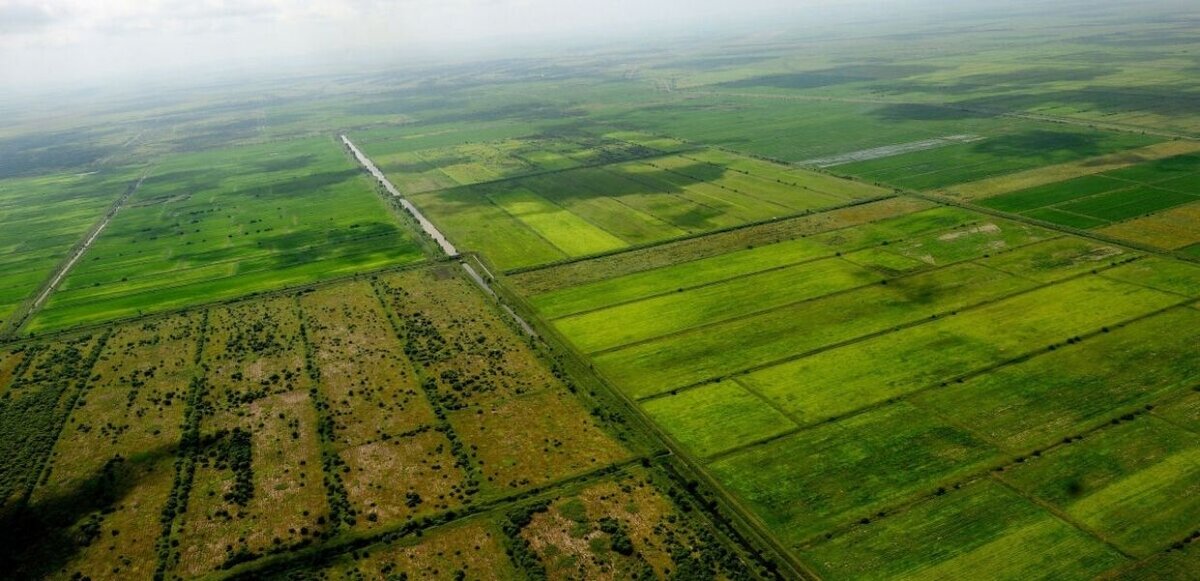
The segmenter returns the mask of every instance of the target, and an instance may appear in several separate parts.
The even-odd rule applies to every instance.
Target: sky
[[[263,0],[0,0],[0,87],[16,87],[49,83],[69,84],[142,72],[178,73],[192,69],[249,66],[287,57],[350,58],[357,56],[389,57],[401,62],[407,55],[428,55],[459,50],[485,56],[511,46],[553,41],[614,38],[632,35],[686,32],[754,18],[798,16],[802,11],[829,10],[845,5],[847,0]]]

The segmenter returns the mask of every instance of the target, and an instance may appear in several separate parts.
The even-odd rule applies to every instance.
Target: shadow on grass
[[[133,460],[116,457],[109,460],[101,469],[70,488],[26,504],[22,503],[0,509],[0,542],[4,548],[0,555],[0,579],[31,579],[46,578],[60,572],[84,549],[94,543],[99,542],[104,518],[125,500],[138,483],[138,473],[174,454],[174,447],[166,447],[137,456]]]

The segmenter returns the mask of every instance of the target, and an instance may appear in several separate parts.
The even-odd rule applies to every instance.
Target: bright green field
[[[708,154],[698,159],[682,154],[590,167],[419,194],[411,199],[462,248],[480,251],[502,270],[534,266],[557,260],[597,254],[621,248],[745,224],[886,195],[885,189],[724,153]]]
[[[1043,288],[933,322],[755,372],[743,378],[745,385],[793,413],[804,423],[816,422],[927,387],[1048,346],[1179,302],[1178,297],[1093,276]]]
[[[38,332],[224,298],[424,259],[419,247],[363,175],[332,139],[318,138],[177,155],[163,160],[68,277],[27,329]]]
[[[919,404],[953,419],[1002,448],[1018,453],[1050,444],[1106,421],[1113,411],[1151,403],[1162,397],[1188,389],[1200,380],[1200,363],[1195,356],[1195,347],[1200,339],[1200,312],[1185,308],[1178,308],[1110,331],[1029,360],[944,388],[925,393],[917,398]],[[1147,361],[1155,361],[1151,367],[1143,364]]]
[[[821,573],[831,579],[962,579],[974,577],[984,571],[989,579],[1080,579],[1089,578],[1126,561],[1120,554],[997,483],[986,479],[921,502],[905,511],[816,544],[802,552]]]
[[[888,281],[888,285],[876,285],[661,339],[602,354],[595,358],[597,368],[632,397],[645,397],[774,362],[826,346],[883,331],[898,325],[914,322],[1029,288],[1033,283],[1000,272],[973,265],[963,265]]]
[[[100,220],[108,209],[140,176],[138,169],[103,169],[98,171],[30,178],[15,178],[0,180],[0,295],[0,322],[4,321],[18,305],[33,295],[67,257],[74,246],[82,242],[89,229]]]
[[[733,381],[727,381],[708,385],[672,396],[649,401],[644,404],[645,411],[672,436],[697,456],[709,456],[752,442],[780,434],[793,429],[796,425],[780,412]],[[716,425],[720,425],[721,429],[712,429]]]
[[[1063,512],[1131,554],[1142,557],[1156,553],[1191,534],[1200,515],[1200,444],[1195,435],[1155,418],[1138,418],[1064,446],[1005,471],[1001,478],[1019,490]]]
[[[631,343],[659,337],[698,326],[710,324],[857,287],[879,282],[882,277],[861,267],[837,258],[831,258],[750,275],[684,291],[677,292],[566,317],[556,321],[555,326],[563,334],[570,337],[580,350],[591,352],[614,348]]]
[[[717,459],[710,464],[710,470],[776,534],[791,546],[809,539],[821,531],[871,516],[884,506],[920,492],[930,493],[938,484],[977,469],[995,458],[995,450],[965,431],[950,426],[902,402],[834,424],[825,425]]]

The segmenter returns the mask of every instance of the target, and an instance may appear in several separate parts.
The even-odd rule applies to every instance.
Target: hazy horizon
[[[176,0],[0,0],[0,82],[8,93],[70,88],[136,77],[185,76],[213,71],[247,71],[294,62],[321,68],[356,62],[403,64],[442,58],[481,60],[516,51],[573,43],[657,42],[663,39],[758,23],[764,29],[796,28],[820,32],[838,19],[880,20],[906,17],[933,22],[947,11],[964,12],[981,6],[1009,10],[1012,4],[988,1],[964,3],[944,0],[791,0],[747,0],[733,4],[719,0],[616,0],[606,3],[553,0],[203,0],[195,2]]]

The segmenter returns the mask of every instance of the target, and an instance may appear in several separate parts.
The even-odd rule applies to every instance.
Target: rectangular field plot
[[[1062,237],[1035,244],[983,259],[980,263],[1009,273],[1043,282],[1052,282],[1134,259],[1140,256],[1122,248],[1075,237]]]
[[[350,507],[345,522],[364,528],[372,528],[415,516],[462,505],[468,475],[450,451],[451,441],[437,428],[437,416],[421,385],[421,379],[396,336],[388,317],[369,283],[357,281],[320,289],[300,297],[310,361],[317,373],[322,412],[332,428],[324,437],[337,453],[332,469],[338,470]]]
[[[471,187],[415,195],[412,200],[464,248],[482,251],[501,269],[528,267],[568,257],[577,257],[698,233],[889,195],[880,188],[720,152],[706,152],[702,158],[681,154],[522,178]]]
[[[410,579],[457,579],[465,581],[515,581],[523,578],[516,570],[505,552],[504,537],[498,526],[485,517],[477,517],[463,522],[436,528],[419,537],[409,537],[390,543],[374,544],[350,554],[345,554],[289,572],[267,577],[281,581],[295,579],[297,575],[316,576],[321,579],[340,580],[405,578]]]
[[[440,430],[453,440],[457,464],[469,472],[473,491],[490,497],[540,485],[574,475],[603,468],[628,457],[628,451],[615,441],[529,346],[455,265],[380,276],[375,285],[394,321],[396,333],[404,340],[406,354],[415,362],[425,390],[437,411]]]
[[[278,547],[310,542],[328,530],[328,506],[323,481],[317,412],[309,392],[313,384],[305,368],[305,350],[297,305],[292,297],[258,300],[210,310],[206,344],[201,362],[207,368],[204,405],[209,412],[200,422],[201,447],[192,479],[187,509],[175,526],[181,549],[172,562],[172,570],[181,575],[194,576],[217,570],[224,564],[254,558]]]
[[[950,426],[906,404],[900,403],[844,420],[828,424],[721,457],[709,464],[712,473],[788,545],[794,546],[830,528],[848,524],[913,495],[928,494],[947,481],[980,468],[995,458],[996,450],[967,432]]]
[[[1104,234],[1165,249],[1180,249],[1200,241],[1196,225],[1200,200],[1200,155],[1180,155],[1055,183],[1049,183],[987,197],[977,201],[980,205],[998,210],[1022,213],[1030,217],[1078,228],[1097,229]]]
[[[1191,387],[1200,380],[1200,365],[1194,353],[1200,334],[1200,313],[1191,309],[1179,308],[1110,331],[1037,357],[919,396],[917,402],[972,430],[1000,447],[1016,452],[1023,452],[1050,444],[1108,420],[1119,411],[1154,402],[1159,398]],[[1148,361],[1155,361],[1151,367],[1143,364]]]
[[[736,381],[725,381],[706,385],[673,395],[643,402],[643,407],[650,417],[693,454],[704,457],[729,450],[745,444],[779,435],[795,428],[796,424],[765,401],[738,385]]]
[[[176,455],[196,367],[195,356],[201,336],[201,317],[189,314],[151,322],[128,324],[117,329],[105,344],[92,371],[93,382],[81,394],[54,450],[48,477],[35,492],[32,504],[52,506],[79,519],[74,525],[95,529],[95,541],[75,548],[58,573],[66,577],[77,573],[95,578],[111,575],[151,576],[163,556],[157,543],[163,529],[161,520],[164,508],[174,493]]]
[[[597,368],[620,388],[635,398],[645,397],[784,360],[801,354],[917,321],[1030,288],[1034,283],[1002,272],[968,264],[890,280],[887,285],[875,285],[720,324],[601,354],[595,357]]]
[[[413,262],[423,259],[417,245],[349,158],[330,140],[318,138],[175,155],[164,159],[116,217],[29,326],[30,331],[42,331],[241,295],[383,266]]]
[[[1043,166],[1057,164],[1148,145],[1162,140],[1146,136],[1090,130],[1049,128],[1024,125],[1019,128],[977,141],[839,166],[836,171],[874,182],[881,182],[901,187],[922,190],[936,189],[995,177]]]
[[[745,572],[746,564],[722,547],[719,540],[694,515],[684,511],[662,488],[671,484],[657,480],[647,470],[632,469],[548,501],[509,511],[504,525],[510,544],[523,548],[519,553],[531,556],[533,563],[522,560],[527,575],[549,579],[656,578],[719,579]]]
[[[0,322],[7,320],[22,303],[33,296],[67,257],[75,246],[83,242],[85,235],[93,225],[98,224],[111,205],[135,183],[140,174],[137,169],[103,169],[96,172],[27,178],[0,179],[0,300]]]
[[[1191,297],[1200,297],[1200,266],[1194,264],[1155,257],[1150,257],[1133,263],[1124,265],[1104,272],[1103,276],[1117,280],[1138,284],[1163,291]]]
[[[1044,288],[943,319],[751,373],[740,380],[745,386],[775,402],[804,423],[816,422],[937,384],[1033,351],[1137,317],[1179,302],[1176,296],[1091,276]]]
[[[566,317],[555,321],[554,326],[584,352],[601,351],[662,336],[700,326],[768,310],[837,292],[880,282],[882,276],[836,257],[746,276],[687,290],[681,289],[675,292]]]
[[[1200,201],[1188,204],[1096,230],[1100,233],[1142,244],[1173,250],[1182,249],[1200,242]]]
[[[27,496],[37,483],[47,457],[53,449],[60,427],[70,413],[76,395],[86,386],[97,349],[102,343],[101,335],[86,335],[78,337],[71,337],[26,347],[25,360],[16,368],[0,399],[0,482],[0,507]]]
[[[679,148],[667,142],[642,144],[624,140],[615,135],[606,137],[582,134],[555,136],[548,135],[466,143],[415,150],[413,144],[401,134],[390,135],[376,131],[368,134],[366,138],[356,141],[377,166],[403,194],[412,195],[449,188],[592,165],[617,162],[659,155]],[[627,136],[642,141],[637,134]],[[654,145],[666,147],[661,150]]]
[[[1135,556],[1144,557],[1158,552],[1191,535],[1200,513],[1200,443],[1193,434],[1151,417],[1139,417],[1090,435],[1004,471],[999,477],[1027,494],[1062,511],[1096,534]]]
[[[802,550],[802,554],[828,579],[950,579],[971,577],[983,570],[994,579],[1067,578],[1088,578],[1128,562],[1117,552],[993,481],[985,479],[918,503],[902,512],[851,530]]]
[[[741,273],[760,270],[764,259],[771,266],[787,264],[786,256],[794,252],[804,253],[799,259],[809,258],[806,248],[820,248],[810,258],[826,256],[829,251],[796,239],[806,236],[929,209],[932,204],[911,198],[889,198],[883,200],[747,227],[591,259],[512,274],[508,279],[521,293],[532,296],[534,305],[548,316],[557,317],[625,300],[672,287],[652,272],[673,272],[664,278],[681,276],[685,282],[697,283],[725,279],[724,272]],[[648,280],[654,284],[646,289],[634,288],[634,292],[622,292],[628,287],[636,287]],[[757,246],[773,246],[771,251],[755,251]],[[629,284],[619,279],[627,276],[639,284]],[[692,269],[708,271],[700,279]],[[624,293],[609,301],[618,292]],[[793,242],[785,246],[779,242]]]

